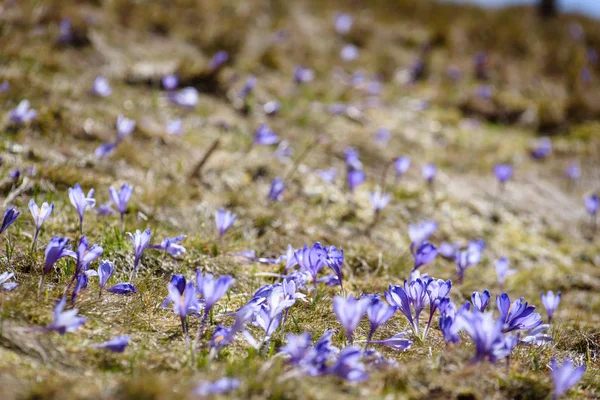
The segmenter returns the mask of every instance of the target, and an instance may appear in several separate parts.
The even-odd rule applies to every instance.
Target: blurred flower
[[[570,179],[574,181],[579,179],[580,178],[582,173],[579,164],[576,162],[571,162],[565,172],[565,175]]]
[[[454,260],[457,250],[459,250],[460,246],[458,244],[454,243],[454,244],[447,242],[442,242],[438,247],[438,253],[443,257],[450,260]]]
[[[361,362],[362,353],[360,348],[350,346],[346,346],[340,353],[336,361],[332,366],[328,368],[327,372],[340,378],[353,382],[360,382],[369,379],[364,366]]]
[[[232,225],[238,215],[222,208],[215,213],[215,219],[216,225],[218,229],[219,234],[221,238]]]
[[[181,254],[186,252],[186,248],[178,243],[184,240],[188,236],[184,235],[180,235],[172,238],[168,238],[163,239],[159,245],[155,245],[149,246],[150,248],[162,250],[167,252],[173,256],[173,257],[177,257]]]
[[[355,45],[351,44],[348,44],[344,46],[340,52],[340,57],[345,61],[353,61],[357,59],[359,55],[359,53],[358,49]]]
[[[120,335],[108,341],[98,344],[93,345],[93,347],[105,349],[118,353],[123,353],[125,349],[128,345],[130,340],[130,335]]]
[[[375,332],[379,327],[387,322],[395,313],[395,308],[390,306],[385,302],[381,301],[377,296],[370,301],[366,310],[367,314],[370,324],[370,329],[369,334],[367,340],[367,347]]]
[[[83,232],[83,218],[85,210],[89,207],[92,208],[96,205],[96,200],[93,198],[94,194],[94,189],[91,189],[88,193],[86,197],[83,192],[81,186],[77,183],[73,188],[69,188],[68,193],[71,204],[75,207],[77,212],[79,216],[80,226],[80,232]]]
[[[409,332],[401,332],[387,339],[383,340],[377,340],[369,342],[372,344],[382,345],[390,348],[394,350],[402,352],[408,350],[412,345],[414,341],[404,338],[409,335]]]
[[[423,242],[420,246],[415,246],[414,241],[411,247],[411,252],[414,258],[414,262],[413,271],[417,270],[420,267],[429,263],[435,259],[437,255],[437,250],[435,246],[428,242]]]
[[[13,207],[9,208],[5,212],[3,219],[2,224],[0,227],[0,234],[1,234],[11,225],[15,222],[18,217],[19,217],[20,213],[17,208]]]
[[[335,296],[333,300],[333,310],[338,320],[344,329],[349,343],[352,343],[352,338],[354,330],[356,329],[360,321],[366,312],[370,302],[370,299],[366,298],[357,299],[351,296],[346,299],[340,296]]]
[[[107,260],[101,260],[97,271],[91,270],[87,271],[86,276],[98,276],[99,280],[99,285],[100,289],[99,294],[100,296],[108,280],[112,275],[114,271],[114,262]]]
[[[507,276],[514,274],[517,270],[511,270],[509,261],[506,257],[502,257],[495,262],[495,267],[499,284],[501,288],[504,286],[505,280]]]
[[[595,194],[591,194],[593,195],[586,196],[584,199],[585,206],[587,210],[590,215],[595,216],[598,212],[600,202],[599,201],[599,197]]]
[[[406,173],[410,166],[411,162],[410,158],[402,156],[397,158],[394,162],[394,167],[396,174],[397,177],[401,177]]]
[[[513,167],[507,164],[497,164],[494,168],[494,173],[498,181],[502,184],[503,184],[509,180],[510,180],[513,174]]]
[[[255,132],[254,145],[270,145],[278,143],[280,139],[275,132],[270,129],[267,124],[261,124]]]
[[[304,84],[309,83],[313,80],[315,75],[314,70],[300,66],[296,66],[294,70],[294,82],[297,84]]]
[[[229,275],[221,276],[215,279],[213,275],[209,274],[203,275],[200,270],[197,270],[196,275],[196,280],[197,290],[204,301],[205,313],[209,311],[213,306],[217,302],[226,294],[229,289],[236,281]]]
[[[334,272],[336,279],[336,284],[339,284],[343,288],[343,273],[342,269],[344,261],[344,251],[340,247],[339,251],[335,246],[326,246],[325,249],[327,253],[326,257],[324,259],[326,265]],[[327,282],[331,285],[332,282]]]
[[[316,171],[320,178],[324,181],[328,183],[333,183],[337,174],[337,169],[335,168],[329,168],[331,169],[323,170],[318,170]]]
[[[132,272],[132,276],[134,275],[141,258],[144,251],[149,245],[151,237],[151,230],[148,228],[142,232],[140,230],[136,230],[134,234],[127,232],[127,236],[128,235],[134,247],[135,258],[134,259],[134,268]]]
[[[273,154],[276,158],[285,163],[289,161],[294,152],[292,148],[287,140],[282,140],[278,145],[276,149]]]
[[[44,277],[47,273],[49,273],[54,264],[60,259],[68,256],[73,258],[77,258],[77,254],[71,250],[71,246],[68,245],[70,239],[66,238],[62,238],[58,236],[54,236],[48,243],[46,247],[45,254],[45,263],[43,269],[43,273]]]
[[[559,292],[555,294],[553,291],[548,291],[546,294],[542,293],[541,298],[543,304],[546,309],[548,316],[548,322],[550,323],[554,313],[560,302],[561,298],[561,293]]]
[[[30,104],[28,100],[22,100],[15,109],[11,110],[9,114],[9,120],[13,123],[17,125],[21,125],[34,120],[37,116],[37,111],[31,108],[30,109]]]
[[[546,324],[542,324],[537,327],[532,329],[526,333],[524,335],[520,342],[525,345],[530,345],[541,346],[549,342],[553,341],[552,337],[544,333],[549,329],[550,325]]]
[[[137,293],[137,289],[134,286],[134,285],[128,282],[122,282],[116,284],[107,290],[107,291],[115,294],[126,295],[130,295],[136,293]]]
[[[41,208],[37,206],[36,202],[32,198],[29,203],[29,209],[34,219],[36,228],[32,243],[32,248],[34,248],[38,235],[43,223],[51,214],[54,208],[54,202],[50,205],[46,202],[43,203]]]
[[[365,174],[362,170],[358,169],[349,168],[347,172],[347,182],[350,192],[354,192],[355,189],[360,185],[365,182],[366,178]]]
[[[566,360],[562,365],[558,365],[554,357],[551,361],[552,378],[554,383],[554,392],[553,399],[556,399],[567,391],[576,384],[583,376],[585,372],[585,365],[575,367],[571,360]]]
[[[313,280],[315,288],[316,289],[317,276],[321,269],[327,265],[326,260],[328,256],[327,251],[322,247],[320,243],[316,242],[310,248],[306,245],[301,249],[294,253],[297,262],[299,266],[310,274]]]
[[[506,293],[502,293],[502,295],[496,297],[497,308],[500,312],[500,320],[504,321],[503,329],[506,333],[515,330],[530,330],[542,324],[542,320],[539,314],[532,312],[535,310],[535,306],[528,306],[527,302],[523,303],[523,298],[517,299],[512,304],[509,297]]]
[[[7,81],[2,81],[0,84],[0,93],[5,93],[9,91],[10,89],[10,83]]]
[[[162,77],[161,82],[164,89],[169,91],[174,90],[178,87],[179,83],[179,77],[175,74],[167,74]]]
[[[530,154],[535,159],[543,159],[549,156],[552,150],[552,143],[550,137],[542,137],[539,141],[536,147],[532,150]]]
[[[182,284],[178,284],[174,283],[173,278],[168,285],[169,298],[168,298],[173,305],[173,311],[180,316],[183,332],[187,341],[188,335],[188,331],[186,321],[187,315],[190,313],[197,313],[200,307],[197,298],[197,292],[192,281],[186,283],[184,276],[183,279]]]
[[[369,193],[369,198],[372,208],[377,212],[378,212],[386,207],[388,203],[390,198],[390,194],[388,193],[383,193],[379,191]]]
[[[435,178],[436,172],[436,167],[434,164],[430,163],[425,165],[424,165],[422,169],[422,174],[428,184],[431,184]]]
[[[487,290],[482,291],[484,292],[473,292],[471,298],[471,302],[475,308],[476,309],[481,312],[484,312],[488,305],[489,301],[491,297],[489,291]]]
[[[106,203],[101,205],[96,208],[96,211],[98,215],[106,216],[115,214],[115,211],[112,207],[110,201]]]
[[[350,14],[344,13],[337,13],[334,18],[334,23],[335,31],[341,35],[345,35],[350,32],[353,24],[353,18]]]
[[[70,20],[67,18],[65,18],[60,21],[59,26],[59,31],[58,42],[63,44],[67,44],[72,42],[74,38],[72,27]]]
[[[241,100],[245,101],[248,96],[252,93],[256,85],[257,81],[256,77],[252,75],[249,75],[244,85],[240,90],[238,94],[238,96]]]
[[[62,297],[57,303],[54,309],[54,318],[51,324],[44,329],[47,330],[54,330],[63,335],[67,332],[75,332],[82,324],[86,322],[87,318],[77,316],[78,309],[73,309],[64,311],[66,304],[66,297]]]
[[[198,385],[194,391],[195,395],[203,396],[218,395],[226,394],[235,390],[240,386],[239,380],[234,378],[223,377],[213,382],[204,381]]]
[[[272,181],[272,182],[268,195],[268,199],[272,201],[279,201],[282,199],[284,190],[285,190],[285,185],[282,179],[277,177]]]
[[[175,135],[179,136],[183,135],[183,132],[182,127],[183,123],[181,119],[177,119],[173,120],[170,120],[167,122],[165,132],[170,135]]]
[[[122,185],[121,190],[117,191],[112,185],[109,190],[111,199],[113,203],[119,212],[121,221],[121,234],[124,230],[124,216],[127,210],[127,206],[133,192],[133,186],[126,183]]]
[[[423,243],[428,240],[431,235],[437,230],[438,224],[433,221],[425,221],[415,224],[409,224],[408,232],[411,242],[415,247],[419,247]]]
[[[209,68],[212,70],[217,70],[227,62],[229,58],[229,56],[228,52],[222,50],[217,52],[216,52],[211,59],[209,63]]]
[[[199,94],[196,88],[192,87],[187,87],[177,91],[169,92],[169,97],[172,102],[177,105],[185,108],[192,109],[196,107],[199,101]]]
[[[274,100],[268,102],[263,105],[263,109],[264,113],[270,116],[277,114],[280,110],[281,109],[281,105],[279,101]]]
[[[107,97],[112,93],[112,89],[109,84],[107,80],[102,76],[97,76],[93,82],[91,93],[94,95],[102,97]]]
[[[510,355],[505,346],[505,337],[503,333],[503,323],[502,319],[494,320],[492,313],[482,313],[477,310],[470,312],[459,312],[456,316],[456,322],[458,330],[464,330],[471,338],[475,346],[476,354],[473,361],[479,362],[484,361],[494,362],[499,359],[504,358]]]
[[[14,281],[10,281],[10,279],[14,277],[14,273],[5,272],[1,274],[0,275],[0,286],[3,290],[10,291],[17,287],[18,283]]]

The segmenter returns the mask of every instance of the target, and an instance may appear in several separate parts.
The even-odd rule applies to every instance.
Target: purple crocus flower
[[[565,172],[566,176],[573,181],[577,180],[581,177],[582,173],[581,169],[578,163],[576,162],[571,162]]]
[[[215,303],[219,301],[227,292],[231,286],[236,282],[230,275],[221,276],[215,279],[211,274],[203,275],[201,271],[197,269],[196,278],[197,291],[198,291],[204,301],[205,313],[208,313]]]
[[[587,196],[584,198],[584,202],[586,209],[589,214],[593,216],[597,215],[600,203],[600,201],[598,195],[594,194]]]
[[[278,143],[280,140],[276,133],[269,128],[267,124],[261,124],[255,132],[254,145],[270,145]]]
[[[9,82],[7,81],[2,81],[0,84],[0,93],[5,93],[9,91],[11,86]]]
[[[45,254],[45,263],[43,269],[43,274],[40,283],[40,289],[43,284],[44,276],[49,273],[55,263],[60,259],[68,256],[73,258],[77,258],[77,254],[71,250],[71,246],[68,245],[70,239],[66,238],[62,238],[58,236],[54,236],[49,242],[46,247]]]
[[[362,352],[360,348],[351,346],[346,346],[340,353],[336,361],[327,371],[327,373],[352,382],[360,382],[369,379],[364,366],[361,362]]]
[[[102,97],[108,97],[112,93],[112,89],[108,81],[102,76],[97,76],[93,82],[91,92],[94,95]]]
[[[122,185],[121,190],[117,191],[112,185],[109,190],[111,199],[116,207],[120,214],[121,220],[121,233],[124,229],[124,216],[127,210],[127,206],[133,192],[133,186],[126,183]]]
[[[556,400],[560,396],[565,393],[579,381],[583,376],[585,372],[585,365],[577,367],[576,368],[571,360],[564,361],[562,365],[559,365],[554,357],[551,361],[551,371],[554,384],[554,389],[553,400]]]
[[[136,121],[125,117],[122,115],[118,115],[116,123],[117,135],[117,143],[123,139],[131,134],[134,130],[136,125]]]
[[[354,45],[352,44],[348,44],[344,46],[340,52],[340,57],[345,61],[350,62],[355,60],[358,58],[359,54],[358,48]]]
[[[473,292],[471,298],[471,303],[473,304],[474,308],[480,311],[480,312],[484,312],[488,305],[489,301],[491,297],[489,291],[487,290],[482,291],[484,292]]]
[[[341,35],[345,35],[350,32],[353,24],[353,19],[352,15],[345,13],[338,13],[334,18],[334,26],[337,33]]]
[[[346,332],[346,336],[349,343],[352,343],[352,338],[354,330],[356,329],[360,321],[366,312],[370,302],[370,299],[366,298],[357,299],[351,296],[346,299],[340,296],[335,296],[333,300],[333,310],[338,320]]]
[[[63,18],[59,24],[59,31],[58,42],[64,44],[68,44],[72,42],[74,38],[71,22],[68,18]]]
[[[436,175],[437,169],[435,165],[431,163],[427,163],[429,164],[425,164],[422,168],[422,175],[426,182],[431,185],[432,184],[434,180]]]
[[[385,128],[379,128],[376,132],[374,136],[374,140],[378,143],[383,145],[387,144],[391,137],[391,133],[389,129]]]
[[[310,274],[313,280],[314,286],[316,292],[316,283],[318,274],[322,268],[326,265],[326,260],[328,255],[326,250],[322,247],[320,243],[316,242],[309,248],[306,244],[301,250],[295,251],[294,255],[299,266]]]
[[[394,160],[394,166],[395,172],[397,177],[401,177],[407,172],[409,168],[411,163],[411,159],[409,157],[401,156]]]
[[[561,293],[557,292],[555,295],[553,291],[548,291],[546,294],[542,293],[541,298],[543,304],[546,309],[548,316],[548,322],[550,323],[554,313],[560,302],[561,298]]]
[[[284,163],[290,162],[289,161],[294,152],[293,149],[287,140],[282,140],[278,145],[276,149],[273,154],[279,160]]]
[[[54,202],[50,205],[44,201],[41,208],[37,206],[36,202],[32,198],[29,203],[29,209],[34,219],[36,228],[32,243],[32,249],[34,248],[41,228],[43,223],[51,214],[54,208]]]
[[[349,168],[347,172],[347,182],[350,192],[354,192],[355,189],[360,185],[365,182],[366,178],[364,171],[357,169]]]
[[[110,340],[105,342],[93,345],[93,347],[105,349],[109,350],[116,353],[123,353],[125,349],[128,345],[130,340],[130,335],[121,335],[117,336]]]
[[[187,342],[188,339],[188,330],[186,320],[188,313],[194,313],[198,312],[199,308],[197,297],[197,292],[192,281],[185,283],[185,278],[183,278],[183,282],[176,281],[176,284],[172,280],[168,285],[169,299],[173,306],[173,311],[180,316],[183,332]]]
[[[186,248],[178,243],[184,240],[188,236],[184,235],[180,235],[172,238],[168,238],[163,239],[159,245],[153,245],[149,247],[152,248],[162,250],[167,252],[173,256],[173,257],[177,257],[181,254],[186,252]]]
[[[497,308],[500,312],[500,320],[504,322],[503,329],[506,333],[515,330],[530,330],[542,324],[543,322],[540,315],[538,313],[534,313],[535,306],[528,306],[528,302],[523,302],[523,298],[517,299],[512,304],[507,293],[502,293],[502,295],[496,297]]]
[[[165,132],[169,135],[174,135],[179,136],[183,135],[183,121],[180,119],[176,119],[174,120],[170,120],[167,122]]]
[[[481,259],[483,250],[485,247],[485,242],[481,240],[477,240],[469,243],[467,250],[463,251],[457,251],[455,256],[455,260],[457,267],[457,273],[459,281],[462,283],[464,276],[466,270],[471,267],[477,264]]]
[[[96,200],[93,198],[94,194],[94,189],[91,189],[86,196],[83,191],[79,184],[75,184],[74,188],[69,188],[68,193],[71,204],[75,207],[77,212],[79,216],[80,226],[80,232],[83,233],[83,218],[85,210],[89,207],[92,208],[96,205]]]
[[[456,322],[458,330],[463,330],[471,337],[476,349],[476,354],[473,360],[475,362],[488,361],[492,363],[501,358],[507,357],[510,353],[506,354],[506,350],[504,349],[505,339],[503,332],[503,323],[502,319],[494,320],[492,313],[482,313],[476,310],[472,312],[459,312],[456,317]]]
[[[339,251],[335,246],[330,246],[325,248],[327,253],[325,260],[326,265],[334,272],[337,282],[341,287],[343,292],[343,273],[342,269],[344,261],[344,251],[340,247]],[[295,257],[293,258],[297,261]]]
[[[196,88],[192,87],[187,87],[177,91],[169,92],[169,97],[172,102],[177,105],[188,109],[192,109],[196,107],[199,101],[199,94]]]
[[[435,259],[438,252],[435,246],[428,242],[425,242],[418,246],[411,245],[411,252],[414,258],[414,262],[413,271],[416,271],[420,267],[429,263]]]
[[[338,172],[336,168],[329,168],[331,169],[324,170],[320,170],[316,171],[320,178],[324,181],[331,184],[333,183]]]
[[[90,247],[89,248],[88,241],[87,236],[82,236],[79,242],[76,254],[77,261],[76,274],[80,274],[87,271],[88,267],[93,261],[97,259],[101,256],[103,252],[103,248],[96,244]]]
[[[548,137],[542,137],[539,141],[536,147],[530,153],[533,158],[540,160],[548,157],[552,150],[552,140]]]
[[[102,260],[99,265],[97,273],[99,280],[99,286],[100,288],[99,295],[100,297],[102,292],[108,280],[113,274],[115,268],[113,262],[108,260]]]
[[[296,66],[294,70],[294,82],[297,84],[305,84],[311,82],[314,78],[315,75],[314,70],[300,66]]]
[[[442,242],[438,247],[438,253],[443,257],[449,260],[454,260],[455,258],[456,253],[459,248],[459,245],[450,243],[448,242]]]
[[[0,286],[3,290],[10,291],[17,287],[18,283],[14,281],[10,281],[10,279],[14,277],[14,273],[9,272],[5,272],[1,274],[0,275]]]
[[[352,147],[347,147],[344,151],[345,160],[346,164],[349,169],[354,169],[361,170],[363,167],[363,165],[359,158],[359,154],[358,150]]]
[[[134,285],[128,282],[122,282],[116,284],[107,290],[107,291],[115,294],[124,295],[130,295],[136,293],[137,293],[137,289],[134,286]]]
[[[367,346],[376,330],[382,325],[386,323],[395,313],[395,308],[390,306],[386,302],[381,301],[378,297],[374,297],[369,303],[367,309],[367,314],[370,324],[370,331],[367,340]]]
[[[430,281],[425,281],[419,278],[409,282],[405,279],[404,283],[404,287],[400,286],[394,286],[390,285],[388,289],[385,293],[385,297],[388,303],[401,311],[407,318],[415,335],[420,337],[419,319],[422,311],[429,302],[430,295],[426,289]]]
[[[112,215],[116,212],[115,211],[112,207],[111,203],[107,201],[107,203],[101,205],[96,208],[96,211],[98,215],[105,216]]]
[[[212,71],[217,70],[225,64],[229,58],[229,56],[228,52],[221,50],[214,54],[209,63],[209,67]]]
[[[506,277],[515,273],[516,271],[510,269],[510,264],[509,260],[505,257],[501,257],[500,259],[495,262],[495,267],[499,284],[502,289],[505,282]]]
[[[285,189],[285,185],[284,181],[280,178],[276,177],[272,182],[267,198],[272,201],[280,201],[283,197],[283,193]]]
[[[13,123],[17,125],[21,125],[34,120],[37,116],[37,111],[31,108],[30,109],[30,104],[28,100],[22,100],[15,109],[11,110],[9,114],[9,120]]]
[[[432,221],[425,221],[415,224],[410,224],[408,230],[409,237],[414,247],[418,247],[429,239],[430,236],[437,230],[438,224]]]
[[[60,334],[63,335],[68,332],[75,332],[82,324],[86,322],[87,318],[77,316],[78,309],[73,309],[64,311],[66,304],[66,297],[62,297],[57,303],[54,309],[54,318],[51,324],[45,328],[45,330],[52,331],[56,331]]]
[[[199,384],[194,391],[194,395],[204,396],[217,395],[221,395],[229,393],[237,389],[240,385],[239,379],[224,377],[212,382],[205,381]]]
[[[494,168],[494,173],[498,182],[502,185],[512,178],[513,174],[513,168],[511,165],[505,164],[497,164]]]
[[[397,351],[402,352],[407,350],[413,345],[413,341],[405,338],[410,332],[401,332],[387,339],[383,340],[377,340],[369,342],[372,344],[382,345],[390,348]]]
[[[379,212],[380,211],[386,207],[388,203],[390,198],[390,194],[388,193],[382,193],[381,191],[377,191],[375,192],[369,193],[369,198],[371,205],[375,212]]]
[[[227,230],[231,227],[235,220],[238,214],[235,214],[222,208],[215,213],[215,220],[219,235],[221,238],[225,234]]]
[[[523,338],[520,340],[520,344],[529,345],[541,346],[549,342],[553,341],[553,338],[544,332],[547,332],[550,326],[549,324],[542,324],[524,334]]]
[[[133,244],[135,256],[134,261],[134,267],[131,275],[130,280],[132,280],[134,276],[144,251],[149,246],[151,237],[151,230],[148,228],[142,232],[138,230],[133,234],[129,232],[126,232]]]
[[[0,227],[0,234],[2,234],[8,227],[14,223],[20,214],[20,212],[17,208],[13,207],[5,211],[4,217],[2,223]]]
[[[244,85],[240,90],[238,93],[238,96],[240,100],[245,101],[248,96],[252,93],[255,87],[257,82],[257,78],[255,76],[251,75],[249,76],[248,76]]]
[[[271,100],[273,101],[269,101],[263,105],[263,112],[269,116],[272,116],[276,114],[280,111],[281,107],[281,106],[280,102],[276,100]]]
[[[175,74],[167,74],[162,77],[161,81],[162,85],[165,90],[170,91],[174,90],[178,87],[179,83],[179,77]]]

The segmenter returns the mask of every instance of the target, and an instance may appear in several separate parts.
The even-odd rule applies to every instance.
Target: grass
[[[548,365],[552,356],[587,365],[587,373],[570,395],[585,398],[598,397],[598,327],[600,323],[599,237],[589,241],[582,195],[599,190],[597,172],[600,143],[595,132],[597,79],[585,88],[573,81],[573,70],[582,67],[581,52],[600,43],[599,23],[566,15],[555,23],[540,22],[530,10],[488,12],[473,8],[419,1],[389,2],[374,1],[356,14],[355,30],[345,40],[333,34],[331,19],[339,4],[328,2],[158,2],[149,5],[126,0],[80,3],[38,0],[8,6],[0,18],[1,80],[10,81],[11,90],[0,95],[5,111],[27,97],[40,116],[34,123],[16,128],[5,122],[0,128],[0,202],[20,207],[23,215],[0,239],[15,250],[1,253],[0,272],[13,271],[20,286],[12,292],[0,292],[0,381],[5,399],[184,399],[200,381],[232,375],[242,382],[234,397],[295,399],[358,398],[462,399],[547,398],[552,391]],[[493,261],[505,255],[519,272],[508,278],[504,290],[541,308],[540,291],[561,290],[564,297],[551,325],[554,342],[545,348],[517,348],[508,371],[503,363],[470,365],[474,349],[468,339],[446,350],[440,331],[433,329],[425,342],[401,354],[381,349],[397,365],[369,369],[370,379],[359,386],[329,377],[296,377],[281,357],[253,352],[240,336],[211,361],[205,351],[192,358],[186,349],[177,316],[161,308],[172,273],[182,273],[192,279],[197,269],[236,277],[234,288],[215,307],[209,333],[220,323],[232,323],[214,316],[238,308],[281,267],[246,262],[232,253],[253,248],[259,256],[276,257],[291,243],[295,248],[318,241],[345,248],[345,290],[352,294],[379,293],[408,276],[412,264],[406,227],[427,218],[440,223],[433,242],[486,239],[485,259],[466,273],[465,282],[452,288],[452,299],[457,305],[484,288],[498,294]],[[135,282],[139,294],[127,298],[105,293],[99,300],[94,278],[75,305],[88,320],[77,332],[62,336],[34,329],[49,324],[53,307],[75,268],[62,260],[48,277],[40,299],[35,296],[47,241],[56,234],[78,240],[78,219],[66,192],[75,183],[95,189],[98,205],[109,201],[108,188],[127,182],[136,187],[125,219],[127,231],[151,227],[153,242],[184,233],[187,254],[179,259],[147,249]],[[108,285],[127,279],[134,261],[130,241],[119,234],[119,216],[102,217],[88,210],[84,224],[85,235],[105,249],[103,257],[115,261],[116,273]],[[384,77],[383,107],[365,110],[355,119],[323,113],[324,106],[339,101],[357,103],[365,99],[364,93],[331,79],[331,68],[339,64],[348,72],[361,69]],[[333,327],[335,345],[343,345],[343,333],[333,314],[331,300],[339,288],[322,287],[317,304],[295,304],[286,332],[310,331],[314,338]],[[270,147],[247,148],[258,125],[267,120],[259,106],[274,98],[282,102],[282,112],[267,123],[293,146],[295,160],[318,134],[322,138],[297,167],[274,158]],[[370,235],[363,233],[373,218],[366,192],[374,190],[388,162],[401,154],[410,155],[414,163],[403,179],[386,181],[393,198]],[[325,184],[313,171],[333,167],[344,170],[343,150],[350,145],[359,149],[369,182],[348,196],[340,171],[334,185]],[[163,74],[177,71],[185,82],[202,90],[199,108],[188,112],[171,106],[158,84]],[[479,84],[471,75],[472,57],[480,49],[490,53],[494,97],[490,107],[472,94]],[[114,122],[119,113],[138,121],[136,130],[107,161],[93,157],[95,147],[115,137]],[[45,222],[36,253],[28,254],[34,227],[26,208],[29,199],[56,202],[53,216]],[[431,43],[428,78],[411,86],[399,83],[398,76],[418,57],[424,44]],[[251,72],[259,81],[248,115],[237,112],[228,101],[229,91],[237,91]],[[554,133],[552,158],[542,162],[531,161],[526,153],[539,133]],[[497,162],[511,162],[517,172],[499,200],[491,169]],[[212,214],[223,206],[239,214],[231,231],[219,241]],[[57,46],[58,22],[68,15],[81,39],[76,47]],[[120,334],[132,335],[125,354],[110,354],[89,346]],[[292,69],[296,63],[315,68],[317,79],[301,91],[292,84]],[[99,73],[109,78],[114,94],[102,100],[88,95],[91,82]],[[215,76],[206,73],[209,58],[221,48],[229,51],[233,61]],[[421,180],[420,167],[431,160],[439,167],[434,199]],[[202,171],[201,179],[188,179],[191,170],[217,136],[222,142]],[[275,176],[288,176],[284,201],[272,204],[265,197]],[[455,264],[439,258],[423,272],[444,279],[454,276]],[[359,61],[343,66],[338,51],[347,40],[361,47]],[[574,42],[559,27],[576,20],[586,29],[586,43]],[[562,172],[576,158],[584,169],[583,179],[568,187]],[[184,118],[184,137],[171,137],[162,132],[165,121],[178,117]],[[381,340],[409,327],[398,314],[375,337]],[[391,142],[383,147],[370,140],[380,126],[392,130]],[[462,67],[463,79],[457,84],[444,77],[448,64]],[[16,184],[7,178],[10,170],[36,168]],[[536,118],[501,118],[506,109],[528,113]],[[364,340],[369,329],[363,320],[355,336]],[[283,331],[273,337],[273,354],[284,340]],[[288,40],[274,42],[274,31],[286,30]],[[580,113],[567,113],[569,104],[579,104]],[[189,327],[194,334],[199,322],[193,318]]]

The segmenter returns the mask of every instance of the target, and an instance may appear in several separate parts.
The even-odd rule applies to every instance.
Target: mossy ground
[[[592,240],[581,196],[598,189],[600,142],[597,132],[597,81],[584,88],[576,78],[586,46],[569,38],[565,22],[578,20],[586,30],[587,46],[600,46],[600,23],[567,16],[545,24],[530,10],[487,12],[472,8],[415,2],[372,1],[362,11],[352,10],[358,20],[349,38],[341,39],[330,26],[335,7],[316,2],[135,2],[126,0],[78,3],[54,0],[5,5],[0,14],[0,80],[9,80],[12,89],[0,96],[5,111],[26,97],[39,112],[38,121],[16,130],[6,122],[1,132],[1,200],[24,211],[17,223],[6,232],[0,272],[14,271],[20,287],[11,292],[0,292],[0,385],[3,398],[47,399],[86,398],[149,399],[186,398],[197,381],[229,375],[242,380],[236,398],[509,398],[534,399],[550,397],[551,385],[548,366],[551,357],[570,358],[587,365],[586,375],[571,395],[584,398],[599,397],[600,260],[598,235]],[[192,277],[197,268],[216,274],[232,274],[237,281],[229,296],[217,304],[214,315],[237,308],[260,286],[270,281],[262,273],[279,271],[280,267],[242,263],[232,252],[254,248],[259,256],[278,256],[290,242],[295,247],[319,241],[344,247],[349,293],[382,292],[389,283],[400,284],[411,268],[407,225],[432,218],[440,224],[433,241],[486,239],[484,262],[468,271],[464,284],[453,286],[452,299],[460,304],[475,290],[498,292],[493,260],[506,255],[518,272],[507,279],[505,291],[541,307],[540,291],[560,290],[564,295],[550,330],[556,341],[544,349],[517,348],[508,371],[503,363],[470,365],[473,349],[468,340],[446,350],[440,332],[433,330],[425,343],[402,354],[384,351],[399,362],[397,367],[370,371],[372,377],[360,386],[331,379],[290,377],[283,359],[253,352],[240,337],[212,361],[203,353],[191,358],[184,344],[177,316],[161,307],[172,272]],[[76,305],[89,321],[76,332],[62,336],[31,330],[49,323],[53,306],[74,268],[61,261],[38,298],[36,294],[45,245],[53,234],[78,239],[78,219],[68,200],[67,189],[76,183],[95,190],[99,205],[109,200],[108,187],[125,182],[136,186],[126,219],[126,230],[151,228],[153,241],[185,233],[187,253],[178,260],[148,249],[135,282],[139,293],[127,298],[106,294],[99,300],[96,280],[80,296]],[[361,100],[365,95],[330,78],[334,65],[381,74],[385,80],[381,106],[353,118],[327,115],[320,103]],[[83,230],[92,243],[100,243],[118,268],[113,283],[127,278],[133,262],[132,245],[120,234],[118,217],[102,217],[87,211]],[[292,143],[296,159],[319,134],[324,137],[297,166],[274,159],[271,148],[257,147],[247,151],[254,129],[266,119],[259,105],[274,98],[282,101],[282,113],[267,121],[278,134]],[[315,337],[331,327],[337,329],[336,344],[344,340],[330,305],[337,288],[322,288],[319,303],[294,305],[287,332],[311,331]],[[370,235],[364,233],[373,218],[366,193],[376,187],[388,162],[402,153],[414,159],[410,172],[397,183],[389,176],[385,186],[394,196]],[[349,197],[339,175],[334,186],[323,183],[313,171],[334,166],[343,171],[343,149],[350,145],[359,149],[369,181]],[[184,82],[201,88],[200,105],[188,112],[170,105],[159,85],[161,75],[177,71]],[[472,94],[479,83],[472,78],[472,58],[480,49],[490,53],[494,100],[481,106]],[[101,141],[113,140],[116,115],[122,114],[137,121],[137,129],[107,161],[92,155]],[[26,209],[30,198],[57,204],[52,216],[45,224],[36,253],[28,252],[34,225]],[[239,114],[227,99],[228,91],[239,87],[249,72],[259,81],[250,114]],[[432,44],[427,79],[412,86],[397,81],[427,42]],[[553,155],[543,163],[530,160],[526,152],[540,130],[555,133]],[[119,334],[131,334],[132,342],[123,355],[114,355],[88,347]],[[500,161],[513,163],[517,174],[499,198],[491,167]],[[233,229],[220,241],[211,216],[222,206],[239,214]],[[77,47],[57,46],[58,21],[67,16],[82,39]],[[318,79],[304,90],[293,86],[291,74],[296,63],[315,68]],[[207,60],[221,48],[229,51],[234,61],[216,77],[206,75]],[[98,73],[108,77],[114,90],[105,100],[88,95],[90,84]],[[265,199],[271,181],[276,176],[285,176],[288,186],[283,202],[272,204]],[[201,179],[189,179],[191,169],[217,137],[222,143],[203,170]],[[433,161],[440,168],[433,195],[422,182],[420,166]],[[455,265],[439,258],[424,271],[439,278],[452,278]],[[345,40],[360,46],[359,61],[344,64],[337,55]],[[183,117],[185,136],[173,138],[162,131],[166,119]],[[585,175],[572,186],[564,178],[564,168],[578,158]],[[399,314],[377,336],[384,339],[408,327]],[[32,167],[38,172],[14,185],[7,177],[10,170]],[[390,128],[393,137],[387,146],[377,146],[371,139],[378,127]],[[460,66],[465,76],[456,84],[444,77],[450,64]],[[523,112],[515,121],[502,116],[513,109]],[[485,118],[480,125],[464,122],[473,114]],[[273,40],[278,29],[287,30],[286,41]],[[364,320],[356,336],[364,338],[368,328]]]

